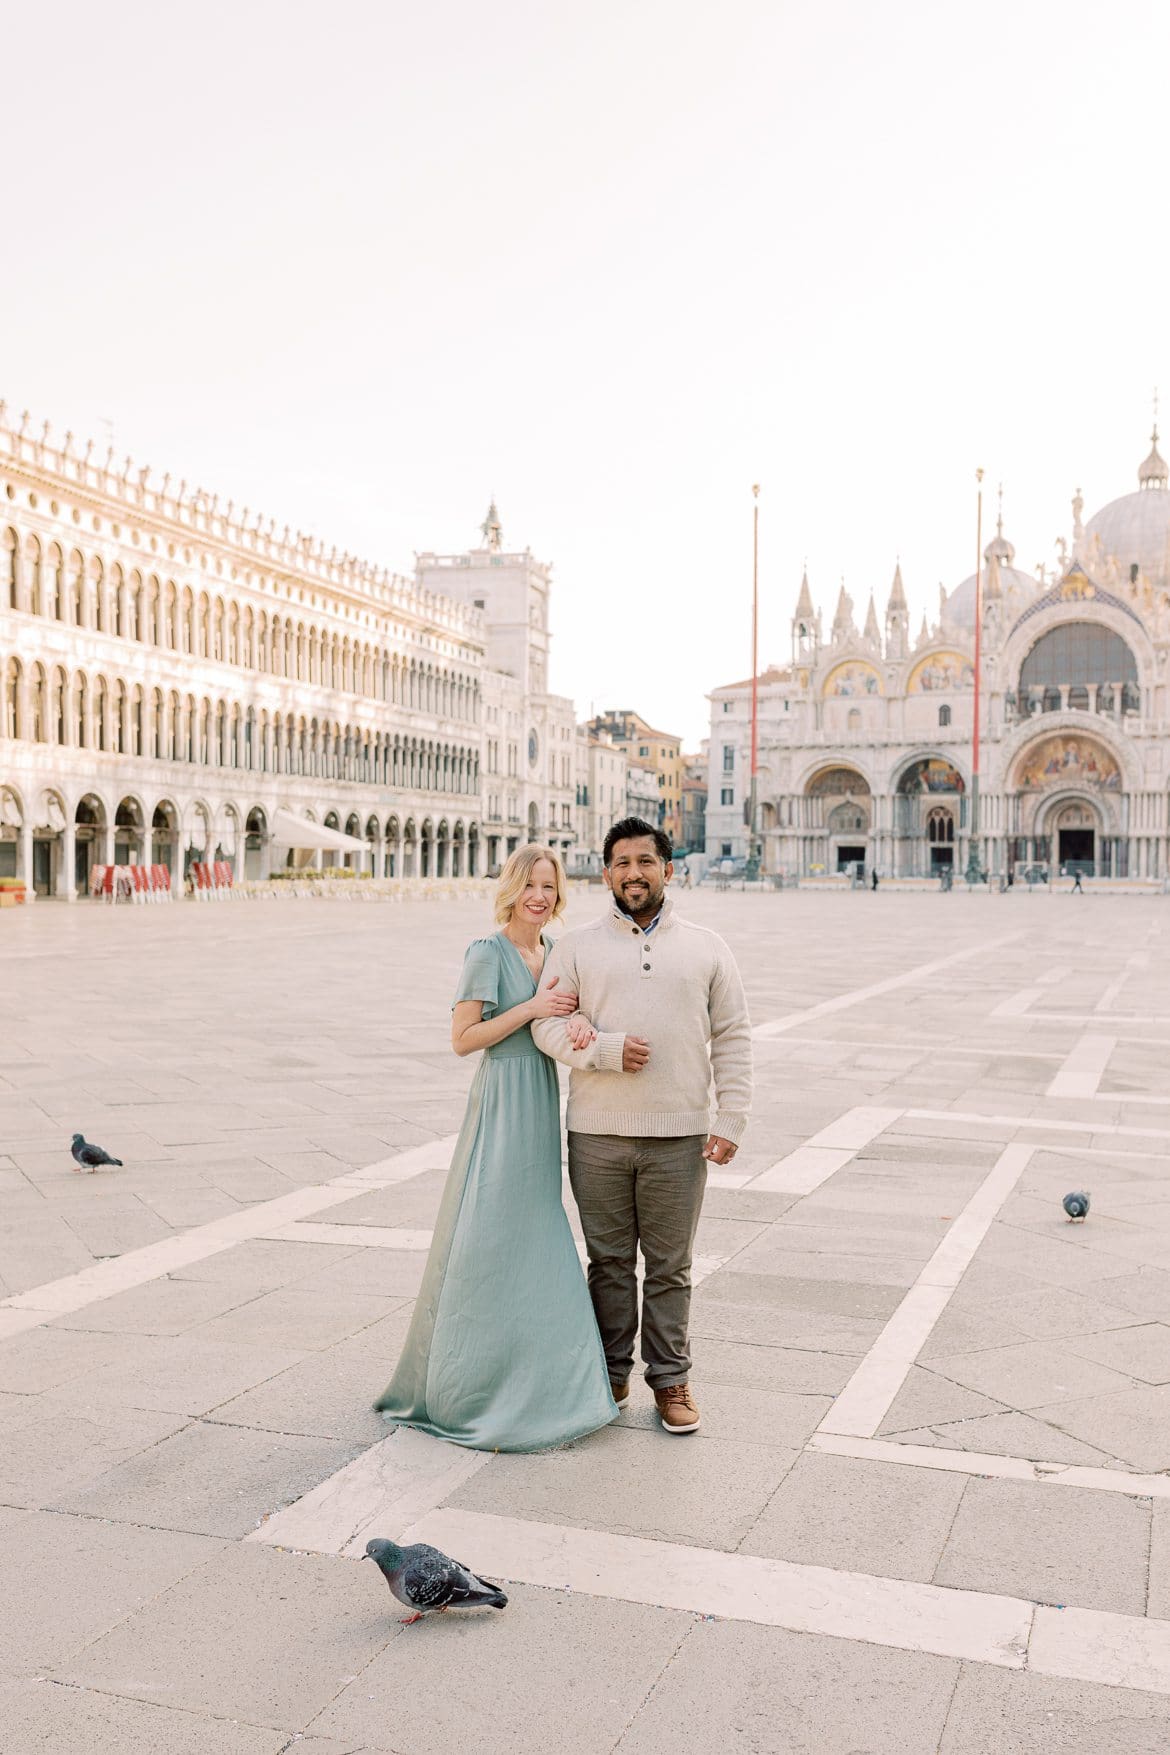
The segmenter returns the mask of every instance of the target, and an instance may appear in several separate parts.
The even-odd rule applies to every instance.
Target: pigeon
[[[1066,1194],[1063,1199],[1062,1205],[1070,1221],[1077,1222],[1083,1222],[1090,1208],[1090,1196],[1088,1192],[1080,1191],[1076,1191]]]
[[[122,1167],[122,1161],[109,1155],[105,1150],[98,1146],[87,1142],[81,1133],[75,1133],[72,1138],[72,1155],[77,1168],[94,1172],[99,1166],[106,1165]]]
[[[367,1543],[365,1556],[376,1563],[394,1596],[414,1613],[399,1622],[404,1626],[412,1625],[428,1613],[443,1612],[450,1608],[469,1608],[488,1606],[503,1610],[508,1599],[498,1586],[475,1575],[468,1567],[426,1544],[415,1544],[402,1548],[389,1540],[375,1538]]]

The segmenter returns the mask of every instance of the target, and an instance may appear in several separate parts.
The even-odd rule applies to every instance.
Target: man
[[[689,1319],[692,1251],[709,1164],[731,1163],[746,1126],[751,1092],[751,1036],[741,981],[730,951],[718,936],[677,916],[665,893],[673,873],[669,836],[641,819],[628,817],[612,826],[604,845],[604,877],[612,899],[603,918],[564,934],[548,957],[542,980],[579,993],[580,1014],[598,1033],[588,1046],[574,1050],[564,1019],[538,1020],[531,1029],[540,1049],[572,1067],[568,1115],[569,1176],[587,1241],[589,1285],[616,1402],[627,1401],[639,1320],[636,1273],[639,1246],[646,1264],[641,1315],[642,1356],[664,1430],[674,1436],[698,1430],[701,1416],[690,1391]],[[709,1113],[713,1075],[717,1109],[713,1125]]]

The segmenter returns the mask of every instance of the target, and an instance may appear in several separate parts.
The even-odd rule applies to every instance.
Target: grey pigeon
[[[395,1598],[414,1613],[400,1621],[403,1626],[414,1624],[427,1613],[442,1612],[450,1608],[471,1608],[485,1606],[504,1609],[508,1599],[498,1586],[475,1575],[468,1567],[426,1544],[415,1544],[402,1548],[387,1539],[375,1538],[367,1543],[365,1556],[376,1563]]]
[[[1076,1191],[1066,1194],[1063,1198],[1062,1205],[1070,1221],[1075,1221],[1083,1222],[1090,1208],[1090,1196],[1088,1192],[1080,1191]]]
[[[100,1166],[107,1165],[122,1167],[122,1161],[109,1155],[105,1150],[98,1146],[87,1142],[81,1133],[75,1133],[72,1138],[72,1156],[78,1168],[94,1171]]]

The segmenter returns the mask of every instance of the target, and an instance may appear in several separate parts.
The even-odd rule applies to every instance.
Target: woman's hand
[[[568,1017],[578,1010],[578,997],[575,993],[554,991],[558,988],[559,977],[554,977],[548,986],[540,989],[531,1002],[531,1020],[535,1020],[554,1017]]]
[[[576,1018],[569,1021],[566,1025],[566,1032],[570,1043],[573,1049],[578,1051],[588,1047],[597,1039],[597,1031],[583,1018]]]

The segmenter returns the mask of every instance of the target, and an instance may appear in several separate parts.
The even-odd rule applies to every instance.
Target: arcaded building
[[[9,423],[0,404],[0,875],[22,875],[39,893],[67,896],[85,888],[91,863],[163,863],[177,881],[193,859],[228,858],[238,875],[260,876],[287,860],[290,848],[346,836],[314,851],[315,862],[356,864],[379,875],[455,875],[482,870],[480,819],[484,618],[476,608],[346,556],[180,483],[112,462]]]
[[[1079,489],[1072,502],[1072,524],[1052,574],[1019,570],[1001,519],[984,551],[979,856],[984,869],[1003,876],[1023,866],[1082,870],[1104,878],[1163,880],[1170,874],[1170,476],[1155,435],[1134,490],[1084,520]],[[804,578],[793,619],[791,659],[759,676],[759,822],[766,870],[800,877],[860,868],[894,876],[926,876],[967,866],[970,840],[976,575],[941,593],[939,619],[912,636],[900,569],[896,570],[881,621],[872,596],[860,630],[844,588],[827,631]],[[751,679],[712,691],[706,849],[715,857],[747,854]]]

